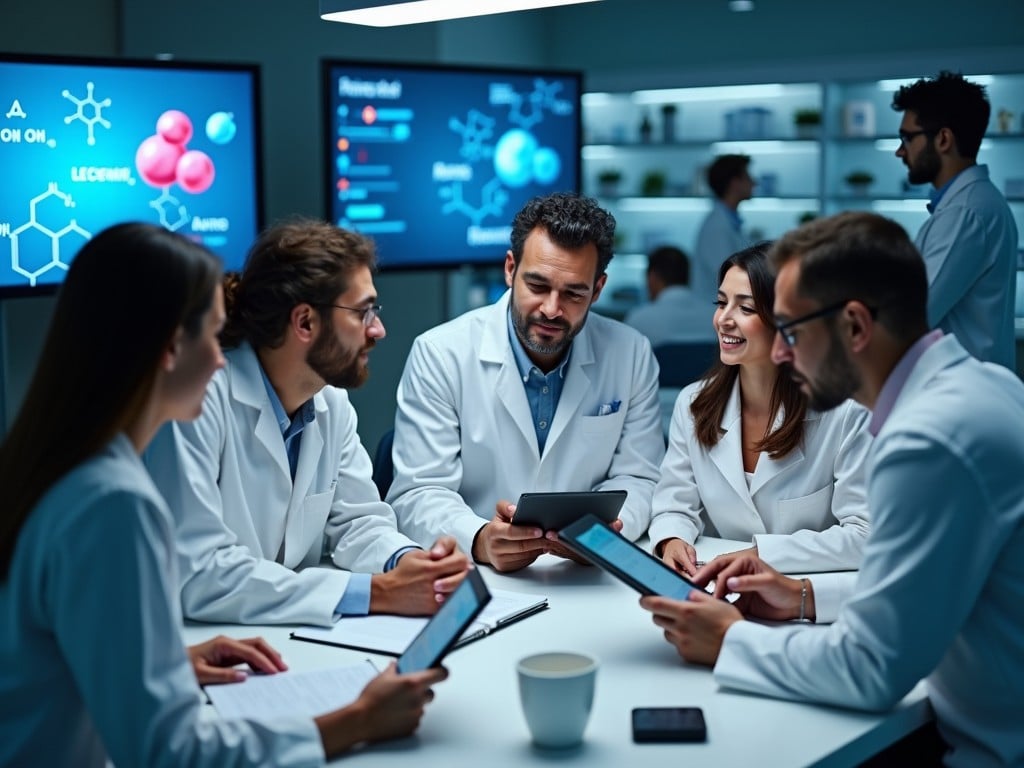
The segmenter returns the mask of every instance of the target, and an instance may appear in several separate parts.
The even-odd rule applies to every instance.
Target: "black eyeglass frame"
[[[925,129],[919,129],[921,130],[908,131],[900,130],[896,133],[901,147],[906,148],[917,136],[924,135],[931,137],[935,136],[937,132]]]
[[[793,348],[796,344],[796,336],[790,331],[793,327],[833,314],[839,311],[852,301],[857,299],[845,299],[845,300],[829,305],[813,312],[782,323],[776,322],[775,328],[788,348]],[[865,305],[873,319],[877,316],[877,308]]]
[[[366,307],[352,307],[334,304],[326,304],[322,306],[337,308],[361,314],[363,327],[368,328],[373,325],[374,321],[379,318],[383,308],[380,304],[371,305]]]

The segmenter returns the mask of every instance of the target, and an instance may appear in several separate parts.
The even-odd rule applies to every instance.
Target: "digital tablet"
[[[478,569],[470,569],[462,583],[447,598],[436,613],[412,641],[396,662],[398,673],[410,673],[437,666],[491,599],[490,594]]]
[[[594,516],[587,516],[559,531],[559,539],[571,549],[626,583],[644,595],[655,595],[685,600],[691,590],[700,588],[653,556],[620,535]]]
[[[534,526],[547,531],[552,530],[557,531],[589,514],[608,523],[615,521],[627,496],[626,490],[609,490],[605,491],[524,493],[517,502],[512,524],[519,526]]]

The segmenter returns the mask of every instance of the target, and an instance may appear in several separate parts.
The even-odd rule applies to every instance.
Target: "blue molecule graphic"
[[[209,139],[216,144],[222,145],[228,143],[235,137],[237,130],[233,114],[226,112],[215,112],[208,119],[205,127],[206,133]]]
[[[561,168],[561,164],[559,156],[555,150],[545,147],[537,149],[533,156],[533,172],[536,182],[547,185],[554,183],[558,178]]]
[[[336,165],[339,172],[343,174],[347,173],[350,167],[351,163],[349,156],[346,154],[340,154],[336,160]]]
[[[408,140],[411,134],[410,124],[406,123],[396,123],[392,129],[392,138],[397,141],[404,141]]]
[[[496,175],[508,187],[517,188],[528,184],[534,176],[534,156],[538,148],[538,142],[534,136],[522,129],[512,129],[504,134],[495,144],[493,163]]]

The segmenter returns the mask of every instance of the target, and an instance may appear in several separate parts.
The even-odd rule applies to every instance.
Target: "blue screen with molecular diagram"
[[[209,248],[223,259],[226,269],[239,269],[262,221],[259,151],[258,69],[254,66],[5,56],[0,57],[0,168],[4,168],[4,182],[0,190],[0,291],[11,296],[51,287],[60,282],[79,248],[102,229],[118,222],[141,221],[162,225]]]
[[[580,122],[580,75],[572,72],[543,72],[437,66],[371,64],[364,62],[325,61],[323,79],[327,150],[327,215],[334,222],[374,238],[382,269],[474,264],[500,265],[509,247],[512,219],[525,202],[536,195],[579,190]]]

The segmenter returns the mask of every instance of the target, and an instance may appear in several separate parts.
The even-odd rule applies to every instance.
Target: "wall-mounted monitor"
[[[508,248],[512,217],[531,196],[580,189],[580,112],[581,74],[575,72],[519,70],[428,65],[403,65],[331,60],[323,62],[322,82],[327,143],[326,194],[328,219],[374,238],[383,270],[500,263]]]
[[[111,59],[81,59],[0,54],[0,227],[0,295],[23,295],[55,289],[81,245],[106,226],[127,220],[159,223],[204,245],[224,259],[226,269],[238,269],[262,223],[259,116],[259,71],[256,66]]]

